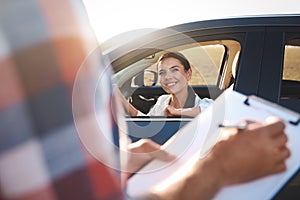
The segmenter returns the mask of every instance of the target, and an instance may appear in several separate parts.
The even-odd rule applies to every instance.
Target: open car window
[[[204,98],[215,99],[227,88],[233,83],[233,76],[236,72],[238,63],[238,57],[241,50],[240,44],[236,41],[232,40],[218,40],[214,41],[205,41],[182,45],[165,50],[158,50],[154,53],[147,55],[119,71],[115,73],[114,78],[126,99],[139,110],[144,113],[148,113],[150,109],[156,102],[158,97],[166,93],[160,85],[157,70],[157,60],[165,51],[174,51],[182,53],[188,60],[191,65],[193,74],[189,84],[194,90],[200,98]],[[182,116],[174,117],[157,116],[153,117],[133,117],[127,116],[126,120],[128,127],[129,134],[134,142],[140,138],[149,138],[161,144],[162,144],[186,124],[193,119]]]
[[[191,80],[189,81],[189,85],[193,87],[193,88],[200,98],[206,98],[215,99],[220,95],[222,91],[234,83],[233,76],[236,72],[237,68],[237,64],[236,60],[241,48],[239,42],[232,40],[219,40],[217,41],[206,41],[204,42],[182,45],[167,49],[167,51],[176,51],[184,54],[190,63],[193,71]],[[160,85],[157,73],[157,60],[165,50],[158,50],[157,52],[146,56],[129,65],[116,73],[114,77],[123,94],[133,105],[144,113],[148,112],[150,108],[154,105],[157,99],[160,95],[165,94],[165,92]]]

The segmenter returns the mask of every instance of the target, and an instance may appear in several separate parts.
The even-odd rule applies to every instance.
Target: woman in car
[[[159,97],[156,103],[150,110],[147,115],[150,116],[185,116],[194,117],[202,111],[204,111],[213,101],[213,100],[206,98],[201,99],[188,84],[188,82],[191,78],[192,74],[192,70],[189,62],[184,55],[178,52],[167,52],[160,57],[158,61],[158,73],[160,81],[161,87],[169,94],[162,95]],[[142,116],[146,115],[138,110],[133,106],[122,96],[124,106],[127,108],[128,113],[132,116]]]

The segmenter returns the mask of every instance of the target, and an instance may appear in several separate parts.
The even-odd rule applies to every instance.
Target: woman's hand
[[[177,109],[174,107],[170,105],[169,105],[165,108],[164,112],[166,117],[167,116],[181,116],[181,112],[182,110],[181,108]]]
[[[169,105],[165,108],[164,112],[166,117],[167,116],[183,116],[194,117],[198,115],[201,111],[200,107],[198,106],[191,108],[176,108],[170,105]]]

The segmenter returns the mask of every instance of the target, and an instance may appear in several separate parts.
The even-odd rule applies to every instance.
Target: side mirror
[[[135,86],[139,86],[137,87],[144,86],[153,86],[157,84],[158,77],[157,72],[153,71],[154,70],[145,69],[145,70],[141,72],[132,78],[132,84]]]

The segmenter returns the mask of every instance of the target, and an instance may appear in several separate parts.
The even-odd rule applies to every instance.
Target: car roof
[[[105,50],[105,56],[108,56],[110,61],[113,62],[121,58],[120,63],[124,61],[121,57],[125,54],[139,48],[143,46],[148,42],[154,41],[162,37],[167,37],[173,34],[184,33],[195,31],[203,31],[211,29],[234,28],[256,27],[260,27],[289,26],[289,27],[294,26],[300,27],[300,14],[280,14],[276,15],[272,14],[273,15],[261,15],[243,16],[239,16],[224,18],[198,21],[186,23],[155,30],[147,34],[145,34],[133,40],[123,42],[123,43]],[[118,60],[113,66],[114,68],[119,64]],[[121,38],[121,39],[125,40],[125,37]],[[117,40],[120,40],[118,37]]]
[[[300,26],[300,14],[279,14],[277,15],[273,14],[271,15],[257,15],[239,16],[231,17],[216,19],[197,21],[173,26],[166,28],[168,29],[177,30],[175,31],[187,30],[190,28],[188,27],[193,27],[197,26],[198,30],[202,29],[213,28],[231,27],[240,26]]]

